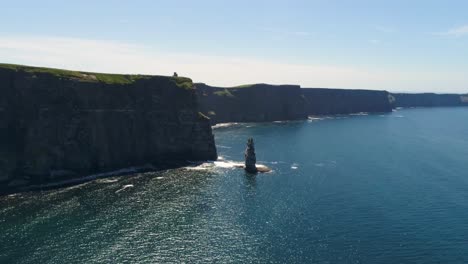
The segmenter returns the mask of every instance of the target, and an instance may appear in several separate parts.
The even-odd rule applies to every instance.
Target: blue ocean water
[[[0,198],[0,263],[374,263],[468,263],[468,108],[435,108],[431,109],[406,109],[387,114],[338,116],[296,122],[241,124],[215,130],[218,151],[223,160],[216,163],[188,168],[99,180],[68,188],[43,192],[19,194]],[[255,138],[258,162],[272,168],[274,172],[255,176],[248,175],[233,165],[242,160],[247,137]]]

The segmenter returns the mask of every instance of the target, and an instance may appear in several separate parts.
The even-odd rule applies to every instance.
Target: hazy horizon
[[[468,20],[464,12],[468,7],[468,3],[463,1],[428,2],[424,1],[393,1],[389,3],[370,1],[239,1],[229,3],[214,1],[135,1],[131,3],[118,1],[94,1],[67,2],[46,0],[39,2],[29,1],[4,3],[0,21],[4,27],[0,33],[0,62],[95,72],[166,75],[176,72],[193,80],[215,86],[233,86],[252,83],[293,84],[309,87],[383,90],[398,92],[468,93],[468,88],[468,48]]]

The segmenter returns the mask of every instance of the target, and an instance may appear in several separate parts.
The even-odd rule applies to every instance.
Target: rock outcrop
[[[247,147],[245,151],[245,170],[249,173],[257,173],[258,171],[256,165],[256,159],[255,148],[253,138],[249,138],[247,142]]]
[[[347,114],[363,112],[391,112],[392,110],[391,99],[390,94],[386,91],[362,90],[335,89],[313,88],[303,88],[302,92],[307,101],[307,114],[312,115],[324,115]]]
[[[286,120],[293,120],[306,119],[307,115],[305,111],[306,102],[301,92],[300,86],[294,85],[278,85],[258,84],[241,86],[228,88],[213,87],[205,84],[196,83],[197,93],[201,111],[210,118],[213,124],[231,122],[262,122]]]
[[[392,95],[394,98],[394,107],[428,107],[451,106],[468,106],[468,95],[456,94],[446,94],[424,93],[415,94],[403,93],[393,93]]]
[[[187,161],[215,160],[217,156],[213,136],[208,118],[199,113],[195,90],[190,79],[178,77],[98,74],[0,64],[0,192],[9,192],[26,189],[31,186],[69,180],[75,180],[85,175],[116,170],[128,167],[143,166],[163,167],[168,166],[176,166]]]

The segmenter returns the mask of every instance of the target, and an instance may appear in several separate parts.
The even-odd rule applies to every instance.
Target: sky
[[[135,0],[129,1],[92,0],[69,1],[43,0],[0,0],[0,62],[98,72],[170,75],[174,72],[198,82],[219,86],[232,86],[251,83],[298,84],[304,87],[353,88],[407,92],[468,93],[468,1],[396,0],[389,1],[367,0],[249,1],[195,0]]]

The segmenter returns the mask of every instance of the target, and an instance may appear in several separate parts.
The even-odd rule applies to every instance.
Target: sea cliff
[[[77,72],[14,65],[0,64],[0,193],[24,190],[32,186],[38,186],[51,183],[78,179],[88,174],[107,172],[129,167],[148,167],[153,168],[171,166],[189,161],[212,160],[218,158],[209,120],[199,112],[195,89],[191,80],[187,78],[175,77],[131,75],[119,75]]]
[[[305,119],[310,115],[325,115],[346,114],[364,112],[392,112],[391,97],[387,91],[360,90],[307,88],[302,88],[297,85],[279,85],[257,84],[226,88],[209,86],[201,83],[196,85],[198,98],[201,111],[210,118],[213,124],[231,122],[258,122]]]
[[[301,92],[300,86],[296,85],[279,85],[257,84],[226,88],[209,86],[202,83],[197,83],[196,88],[201,111],[211,119],[212,124],[230,122],[262,122],[284,120],[295,120],[307,118],[306,107],[307,103]]]
[[[446,94],[424,93],[413,94],[407,93],[393,93],[392,95],[395,99],[394,103],[395,107],[427,107],[450,106],[468,106],[468,95],[456,94]]]
[[[305,88],[301,90],[307,101],[307,113],[310,115],[324,115],[347,114],[363,112],[392,112],[391,98],[387,91],[361,90],[339,89],[311,88]]]

